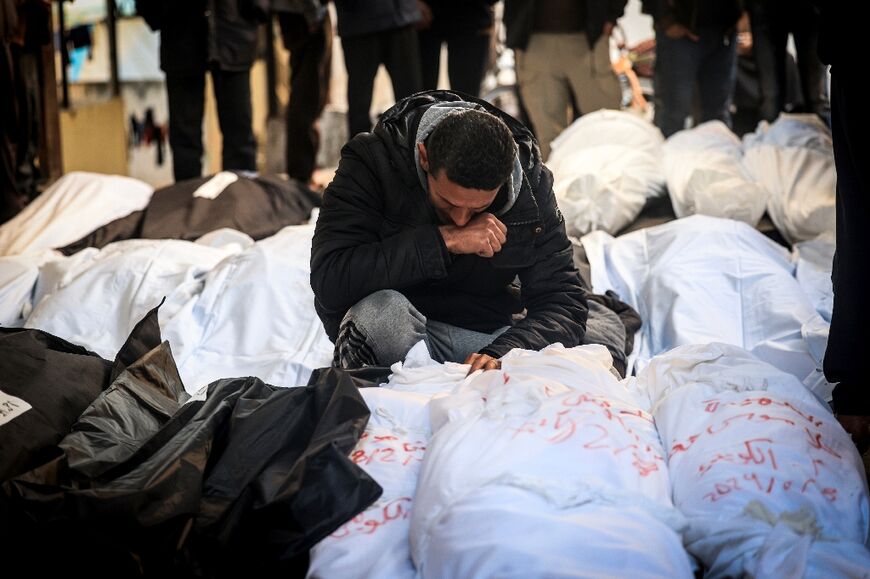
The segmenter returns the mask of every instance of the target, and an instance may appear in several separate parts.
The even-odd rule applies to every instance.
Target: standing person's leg
[[[15,73],[10,43],[0,40],[0,224],[15,216],[25,206],[25,198],[20,193],[17,186],[16,173],[17,162],[14,138],[19,126],[18,105],[16,101],[15,80]]]
[[[525,51],[516,51],[517,65],[517,79],[522,98],[535,132],[544,161],[549,157],[551,143],[567,125],[571,99],[569,82],[562,72],[564,68],[560,63],[563,59],[567,59],[568,55],[558,53],[560,46],[558,34],[533,33]]]
[[[801,0],[792,9],[799,14],[793,20],[792,32],[794,39],[805,112],[814,113],[824,118],[827,117],[829,105],[825,90],[825,73],[824,66],[819,59],[817,50],[818,46],[819,24],[818,16],[809,0]]]
[[[370,109],[375,76],[381,61],[381,33],[374,33],[358,36],[346,37],[342,38],[342,45],[347,75],[348,125],[349,129],[348,139],[352,138],[359,133],[371,131]]]
[[[175,182],[202,176],[202,157],[203,153],[202,128],[204,106],[205,70],[201,73],[189,75],[166,74],[166,84],[168,100],[169,126],[169,142],[173,158],[173,170]]]
[[[39,68],[35,52],[13,44],[13,53],[17,75],[20,128],[18,135],[16,176],[19,193],[27,199],[35,198],[37,194],[37,181],[40,175],[38,163],[41,118],[39,88]]]
[[[656,59],[654,77],[655,107],[655,123],[666,138],[684,128],[686,118],[691,114],[695,85],[700,58],[700,44],[687,38],[671,39],[661,31],[656,31]]]
[[[761,118],[770,122],[774,121],[779,113],[778,103],[780,102],[777,66],[774,59],[774,48],[771,37],[768,13],[764,6],[764,2],[751,2],[749,6],[752,37],[752,53],[756,66],[761,100],[760,107]]]
[[[487,29],[473,33],[454,36],[447,40],[448,52],[448,73],[452,89],[477,97],[479,96],[482,83],[490,56],[491,44],[491,30]]]
[[[712,120],[720,120],[730,127],[731,123],[731,114],[730,109],[736,80],[737,66],[736,36],[734,32],[724,36],[720,31],[702,30],[700,34],[700,43],[704,54],[698,73],[698,84],[701,109],[701,118],[697,120],[700,123]]]
[[[440,57],[443,38],[437,33],[430,29],[418,30],[418,39],[421,64],[421,68],[422,84],[423,90],[432,90],[437,88],[440,69]]]
[[[866,375],[866,337],[870,321],[870,271],[866,264],[867,246],[867,233],[870,229],[870,181],[868,177],[866,160],[862,154],[866,137],[864,129],[868,116],[860,75],[840,64],[835,64],[832,70],[831,113],[834,152],[837,175],[836,194],[836,250],[832,280],[834,295],[833,312],[824,364],[825,377],[832,382],[839,382],[833,393],[835,411],[839,414],[870,416],[870,387]]]
[[[390,77],[396,101],[423,90],[419,44],[416,28],[412,25],[404,27],[385,32],[385,39],[384,64]]]
[[[622,97],[619,81],[612,67],[609,50],[609,37],[602,35],[597,41],[594,47],[590,47],[585,33],[565,35],[563,53],[572,55],[570,59],[564,58],[567,73],[581,115],[601,109],[620,109]]]
[[[775,103],[777,113],[784,111],[788,99],[787,66],[787,46],[790,29],[790,6],[784,0],[764,0],[763,4],[766,12],[768,28],[768,34],[770,41],[772,55],[776,73],[777,99]]]
[[[257,142],[253,132],[252,108],[250,82],[250,70],[238,71],[222,71],[213,68],[211,72],[214,89],[219,123],[223,138],[222,157],[222,170],[256,171]]]
[[[305,183],[311,180],[320,141],[317,121],[325,106],[328,95],[331,58],[332,26],[328,12],[320,27],[312,33],[305,18],[300,14],[280,13],[279,21],[285,46],[290,52],[290,96],[286,111],[286,171],[289,176]]]

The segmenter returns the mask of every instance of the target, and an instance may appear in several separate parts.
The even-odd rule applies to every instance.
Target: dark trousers
[[[422,85],[417,30],[412,26],[369,34],[342,38],[343,51],[348,77],[348,116],[349,138],[371,129],[370,111],[374,81],[379,65],[384,64],[390,77],[396,101],[422,90]]]
[[[12,218],[25,206],[25,196],[19,190],[17,179],[18,156],[21,128],[21,108],[18,96],[18,86],[12,47],[9,43],[0,41],[0,224]]]
[[[833,279],[834,302],[829,338],[824,360],[824,372],[830,382],[839,382],[833,394],[836,413],[850,415],[870,415],[870,384],[867,379],[865,361],[870,323],[870,270],[867,257],[870,250],[870,185],[866,155],[862,154],[867,136],[865,128],[870,120],[859,72],[837,65],[832,68],[831,101],[831,116],[837,180],[836,189],[836,253],[834,258]]]
[[[698,33],[699,38],[697,42],[687,38],[671,39],[658,30],[656,35],[655,98],[655,123],[666,137],[684,128],[685,119],[692,113],[695,86],[699,90],[700,118],[693,119],[697,124],[711,120],[720,120],[731,126],[730,108],[736,77],[736,39],[734,33],[726,34],[714,29],[701,29]]]
[[[793,34],[796,51],[802,101],[795,111],[815,113],[826,118],[829,106],[825,88],[824,67],[817,55],[819,18],[810,0],[765,0],[750,5],[754,50],[759,69],[759,78],[765,110],[765,118],[771,118],[771,108],[775,116],[786,108],[787,103],[787,46],[789,34]]]
[[[328,12],[321,26],[315,32],[311,31],[303,15],[292,13],[280,13],[278,17],[285,46],[290,53],[290,96],[286,111],[286,171],[289,176],[306,183],[310,180],[315,167],[320,138],[317,121],[325,106],[328,96],[332,48],[332,24]]]
[[[426,30],[418,32],[422,69],[423,89],[428,90],[437,88],[442,43],[446,41],[448,50],[448,73],[451,89],[477,97],[480,91],[480,86],[484,76],[490,53],[491,41],[491,34],[490,30],[446,37],[436,31]]]
[[[200,177],[202,173],[202,159],[203,153],[202,130],[204,106],[205,73],[185,75],[166,73],[169,113],[169,141],[173,156],[174,177],[176,181]],[[252,127],[252,110],[250,84],[250,71],[226,71],[210,69],[217,108],[219,124],[223,139],[222,156],[222,169],[227,170],[255,171],[257,146]]]
[[[38,160],[41,126],[41,104],[38,56],[41,50],[13,45],[12,50],[14,67],[16,68],[16,87],[20,125],[18,134],[16,175],[19,193],[31,199],[37,196],[37,182],[42,178]]]
[[[753,2],[748,5],[750,16],[753,48],[752,55],[756,65],[756,73],[760,98],[759,107],[759,113],[761,118],[770,122],[774,121],[778,115],[782,107],[781,101],[785,92],[785,87],[780,91],[777,79],[777,65],[771,30],[771,24],[768,20],[767,11],[761,2]]]

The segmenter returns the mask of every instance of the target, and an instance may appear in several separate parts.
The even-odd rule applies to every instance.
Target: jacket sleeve
[[[552,187],[552,175],[548,169],[543,167],[538,189],[545,193],[537,197],[544,228],[536,245],[536,263],[520,273],[521,297],[527,312],[526,317],[513,326],[480,352],[495,357],[500,357],[514,348],[539,350],[553,343],[559,342],[566,347],[572,347],[581,343],[585,333],[588,308],[580,276],[573,262],[573,249],[567,236],[563,217],[557,207]]]
[[[361,299],[376,291],[387,289],[399,290],[426,281],[446,277],[449,257],[442,236],[434,224],[405,229],[390,237],[380,238],[384,216],[382,184],[372,170],[376,163],[364,142],[364,138],[375,138],[367,134],[356,138],[345,146],[335,177],[325,192],[312,243],[311,266],[311,285],[320,306],[331,314],[342,314]]]

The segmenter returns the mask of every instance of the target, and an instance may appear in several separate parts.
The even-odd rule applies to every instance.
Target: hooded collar
[[[480,105],[466,101],[436,102],[424,112],[417,127],[413,148],[417,175],[422,188],[428,195],[429,191],[427,175],[421,165],[418,145],[425,142],[428,137],[443,120],[452,114],[465,110],[484,110]],[[512,172],[507,181],[499,191],[493,204],[498,203],[499,207],[492,207],[492,213],[497,216],[503,215],[513,208],[521,190],[523,182],[523,173],[521,164],[517,152]]]

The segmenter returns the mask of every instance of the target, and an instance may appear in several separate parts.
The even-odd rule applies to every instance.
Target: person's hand
[[[737,37],[737,51],[739,56],[749,56],[752,54],[753,46],[753,38],[751,32],[738,32]]]
[[[603,26],[602,33],[605,38],[606,38],[610,37],[614,28],[614,23],[612,22],[605,22]]]
[[[425,1],[421,0],[417,0],[418,7],[421,14],[421,19],[417,24],[417,28],[422,29],[427,29],[431,26],[433,18],[433,14],[431,9]]]
[[[838,414],[837,419],[846,431],[851,437],[860,454],[864,454],[870,447],[870,416],[862,415],[846,415]]]
[[[477,370],[481,369],[485,371],[488,370],[496,370],[501,368],[501,362],[498,360],[488,355],[479,353],[471,353],[463,363],[472,365],[468,372],[469,375]]]
[[[672,39],[679,39],[685,37],[695,42],[699,41],[699,37],[686,27],[679,23],[675,22],[666,27],[664,34]]]
[[[446,246],[449,252],[455,254],[474,254],[481,257],[490,258],[500,251],[506,240],[507,227],[492,214],[484,212],[477,215],[461,228],[454,225],[447,225],[439,227]]]

